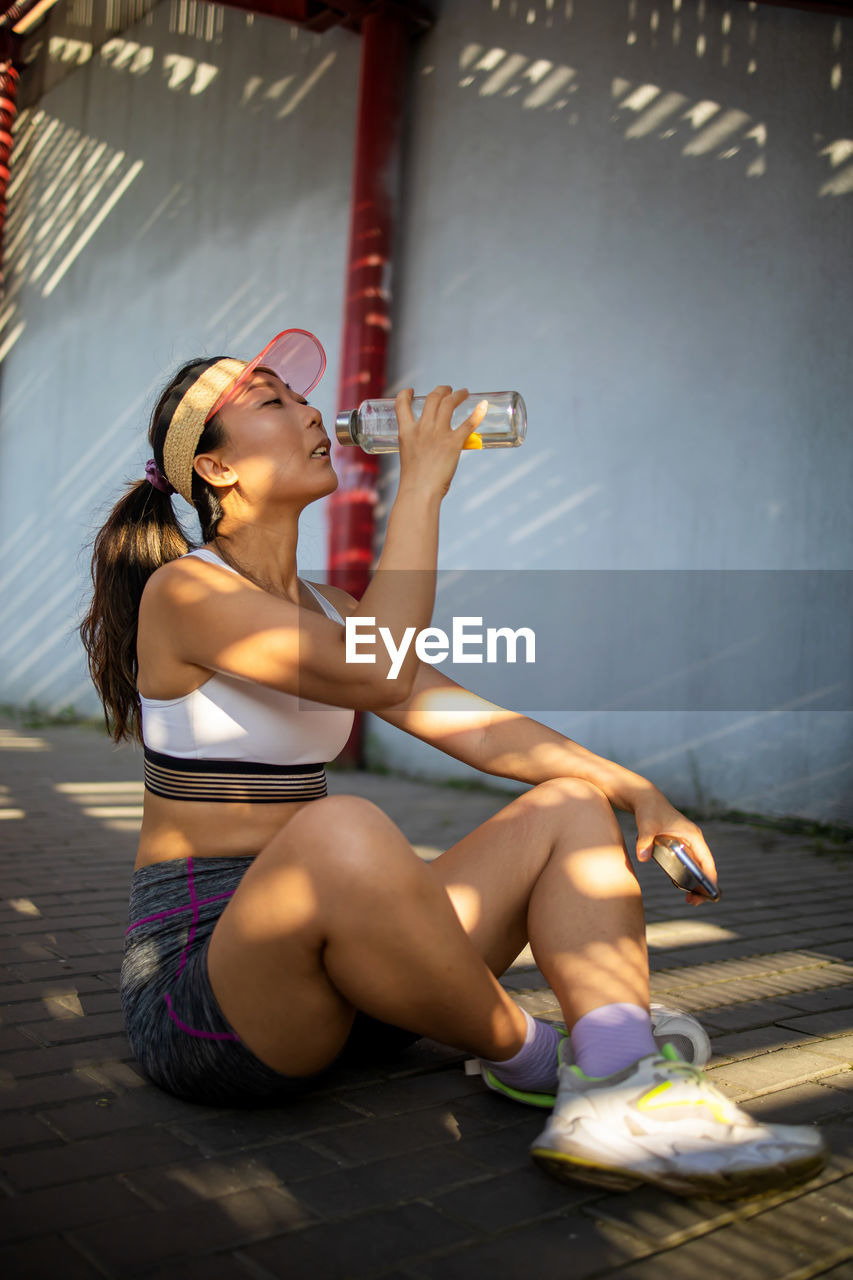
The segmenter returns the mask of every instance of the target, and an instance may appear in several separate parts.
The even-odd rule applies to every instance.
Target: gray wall
[[[853,248],[852,21],[740,3],[518,3],[468,0],[444,6],[443,18],[419,48],[394,347],[398,384],[462,383],[478,391],[514,385],[525,394],[530,420],[528,440],[518,452],[465,455],[443,514],[441,564],[452,570],[850,569],[853,540],[850,331]],[[851,718],[831,693],[786,711],[787,700],[739,710],[604,711],[571,715],[557,687],[548,723],[651,776],[684,803],[853,819]],[[382,725],[375,750],[413,768],[444,773],[446,760]],[[609,639],[580,616],[565,635],[566,662],[584,668]],[[640,652],[657,642],[653,630],[635,631],[628,615],[623,625]],[[701,593],[682,607],[702,610]],[[724,635],[725,617],[707,618]]]
[[[0,346],[4,350],[0,439],[0,573],[4,603],[0,655],[0,701],[98,712],[74,628],[87,584],[88,554],[85,546],[127,480],[140,477],[147,456],[146,426],[158,393],[174,368],[197,355],[253,355],[276,331],[295,325],[321,334],[330,361],[316,400],[329,420],[334,406],[359,53],[358,36],[339,30],[318,37],[288,24],[203,5],[166,3],[123,32],[18,119],[6,261],[8,288]],[[323,512],[306,512],[303,529],[305,562],[322,565],[326,556]],[[81,55],[70,39],[86,38],[86,28],[66,23],[67,37],[55,36],[54,56]]]
[[[480,390],[518,387],[529,405],[529,438],[520,451],[465,455],[443,512],[441,564],[446,571],[547,570],[562,591],[558,570],[841,570],[851,568],[850,334],[853,188],[852,21],[759,5],[695,0],[601,4],[599,0],[452,0],[416,49],[400,233],[391,388],[448,381]],[[21,121],[10,230],[13,303],[5,324],[0,443],[0,575],[6,587],[0,698],[94,709],[71,628],[84,587],[83,542],[125,476],[138,475],[145,456],[142,427],[165,371],[196,352],[247,354],[288,323],[315,329],[326,340],[331,366],[316,398],[329,422],[333,409],[359,42],[340,30],[318,37],[220,9],[163,4],[110,51],[80,67]],[[830,691],[811,701],[716,709],[572,710],[558,687],[549,710],[505,700],[652,777],[679,802],[853,820],[851,719]],[[373,720],[372,752],[418,773],[466,774],[464,767]],[[90,174],[103,184],[84,210],[89,178],[59,215],[50,186],[76,143],[103,145]],[[581,616],[565,634],[567,661],[583,668],[609,639]],[[322,511],[306,515],[302,568],[314,570],[324,559]],[[116,203],[61,277],[62,260],[113,195]],[[70,212],[78,214],[66,239],[38,269]],[[177,30],[189,9],[196,27]],[[391,463],[382,492],[394,490]]]

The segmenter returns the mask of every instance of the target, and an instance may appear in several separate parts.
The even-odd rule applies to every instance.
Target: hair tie
[[[176,492],[175,488],[171,484],[162,473],[153,458],[147,461],[145,468],[145,474],[148,481],[152,486],[161,492],[170,495]]]

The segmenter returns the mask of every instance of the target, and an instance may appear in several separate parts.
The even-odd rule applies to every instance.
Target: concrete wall
[[[850,328],[853,251],[852,21],[743,3],[512,3],[508,0],[467,0],[444,6],[442,19],[419,47],[395,340],[396,383],[428,387],[442,380],[484,390],[515,386],[527,397],[529,438],[518,452],[464,455],[443,515],[441,564],[452,570],[850,569],[853,543]],[[557,687],[548,724],[646,773],[686,803],[853,819],[851,718],[832,691],[787,711],[784,703],[724,711],[613,711],[570,715]],[[376,752],[423,771],[445,772],[447,760],[383,725],[375,737]],[[583,669],[609,639],[579,618],[565,636],[566,662]],[[656,642],[626,616],[623,625],[640,651]],[[683,607],[702,610],[701,593]]]
[[[73,626],[87,587],[89,540],[126,481],[142,475],[148,420],[159,390],[176,367],[197,355],[253,355],[275,332],[293,325],[315,330],[326,344],[329,366],[316,398],[328,421],[333,413],[347,232],[359,37],[339,29],[318,37],[288,24],[203,5],[163,2],[139,24],[123,31],[19,118],[7,239],[8,292],[0,343],[3,352],[0,457],[0,571],[4,601],[0,656],[0,701],[98,712]],[[323,512],[306,512],[303,528],[305,564],[322,565],[326,556]],[[54,39],[55,59],[85,57],[86,28],[69,22]]]
[[[531,427],[522,450],[464,456],[443,513],[441,563],[446,571],[545,570],[586,570],[843,570],[851,568],[850,328],[853,221],[852,20],[721,0],[624,0],[448,0],[416,51],[398,264],[391,388],[448,381],[484,391],[513,385],[526,395]],[[11,229],[12,309],[3,328],[0,537],[6,625],[0,641],[3,700],[93,708],[71,627],[84,586],[85,558],[78,550],[124,476],[138,475],[145,456],[142,426],[165,371],[196,352],[248,354],[276,329],[295,322],[322,334],[332,359],[316,401],[331,420],[359,43],[340,30],[318,37],[214,8],[163,4],[112,48],[79,68],[21,122]],[[716,710],[575,711],[559,690],[539,718],[651,776],[679,802],[853,820],[851,719],[831,690],[806,702]],[[372,720],[373,755],[423,774],[466,774],[463,766]],[[73,145],[103,148],[65,211],[50,188]],[[567,661],[583,668],[608,639],[579,617],[565,638]],[[306,516],[303,568],[323,560],[322,512]],[[62,275],[63,261],[112,198],[115,203]],[[77,216],[60,248],[52,247],[70,212]]]

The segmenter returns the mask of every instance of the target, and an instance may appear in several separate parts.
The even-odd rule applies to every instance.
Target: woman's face
[[[270,370],[258,366],[218,414],[227,438],[226,443],[208,457],[217,459],[223,472],[217,477],[205,477],[230,487],[235,485],[243,499],[254,504],[272,502],[298,503],[302,506],[333,491],[337,486],[337,478],[330,462],[330,440],[324,428],[320,412]]]

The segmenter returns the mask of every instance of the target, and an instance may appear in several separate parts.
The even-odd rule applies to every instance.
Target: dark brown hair
[[[89,608],[79,628],[91,675],[103,705],[107,728],[114,741],[133,738],[141,741],[141,713],[136,683],[138,666],[136,646],[139,604],[146,582],[158,567],[185,554],[191,547],[173,509],[171,497],[144,479],[131,483],[94,539],[91,569],[93,592]],[[163,391],[152,415],[148,438],[157,467],[163,472],[163,446],[172,414],[185,393],[197,378],[221,357],[184,364]],[[200,520],[203,542],[212,541],[223,513],[217,492],[194,472],[192,480],[193,504]],[[222,446],[226,437],[217,415],[205,427],[195,453]]]

